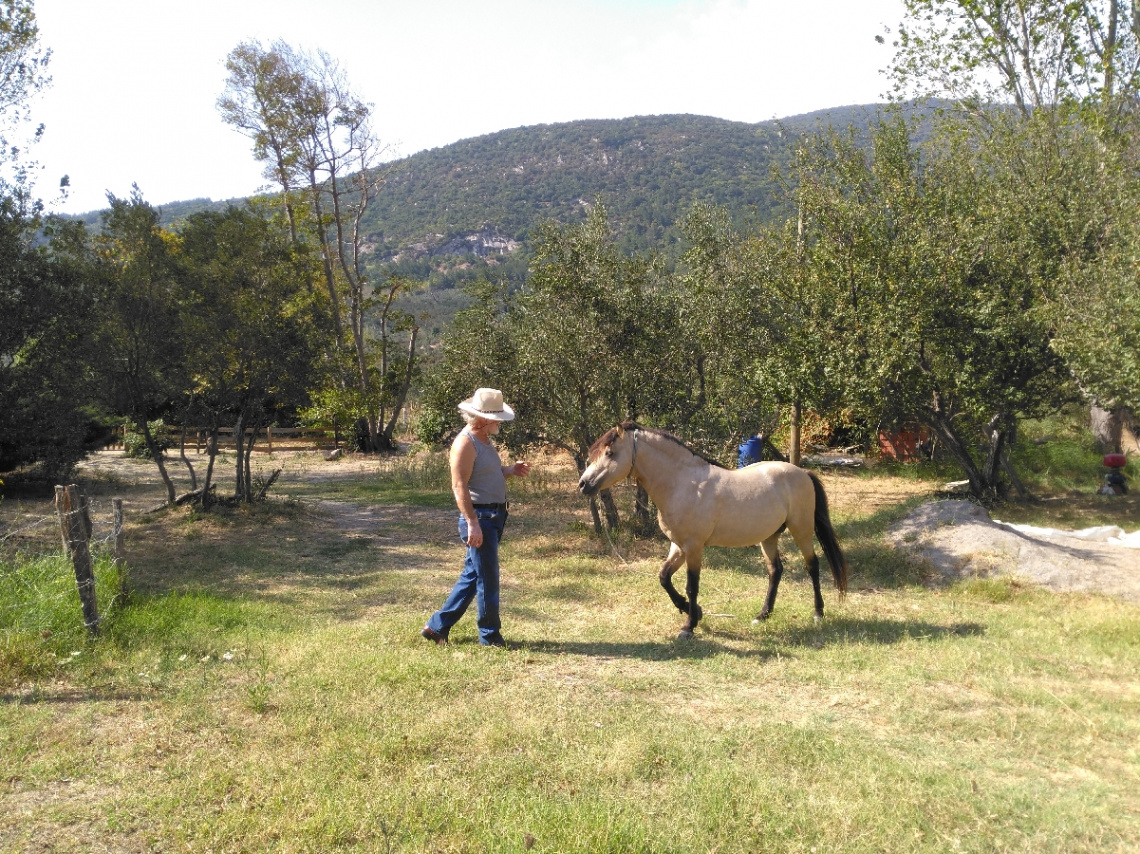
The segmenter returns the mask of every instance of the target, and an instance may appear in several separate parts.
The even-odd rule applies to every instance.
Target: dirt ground
[[[984,508],[964,500],[944,500],[923,504],[888,531],[888,540],[898,548],[905,549],[925,560],[946,578],[1008,576],[1056,590],[1104,593],[1140,604],[1140,548],[1085,539],[1069,533],[1051,533],[1047,528],[1028,531],[1015,530],[994,520]]]
[[[889,542],[918,556],[946,579],[1006,575],[1061,591],[1100,592],[1140,603],[1140,549],[1089,541],[1069,536],[1019,532],[994,521],[984,508],[964,500],[933,500],[922,505],[888,531]],[[165,494],[153,463],[126,458],[121,451],[103,451],[91,456],[80,468],[80,479],[92,494],[96,528],[110,529],[111,495],[123,495],[127,520],[162,503]],[[383,532],[410,527],[388,523],[417,521],[411,529],[430,539],[451,537],[452,512],[403,506],[362,505],[325,499],[309,501],[319,523],[361,537],[386,536]],[[322,451],[284,450],[271,455],[255,454],[253,464],[262,475],[280,467],[279,485],[295,482],[316,483],[358,479],[375,475],[383,463],[375,458],[356,455],[329,462]],[[891,507],[908,498],[934,494],[930,483],[897,479],[864,479],[826,471],[823,476],[834,512],[857,506],[864,513]],[[21,536],[47,541],[59,534],[51,523],[50,505],[8,501],[0,505],[0,537],[10,536],[24,523],[30,532]],[[168,465],[181,490],[189,489],[185,466],[173,459]],[[219,473],[223,483],[231,481],[229,471]]]

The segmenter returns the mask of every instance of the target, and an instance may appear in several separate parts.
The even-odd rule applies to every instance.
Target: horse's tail
[[[836,588],[842,593],[846,593],[848,568],[846,560],[840,547],[830,520],[827,498],[822,483],[814,473],[807,472],[812,482],[816,496],[815,511],[815,532],[832,570]]]

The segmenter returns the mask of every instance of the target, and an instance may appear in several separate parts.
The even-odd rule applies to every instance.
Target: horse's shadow
[[[738,649],[727,646],[705,635],[686,641],[674,641],[610,642],[604,641],[588,642],[544,640],[525,642],[525,649],[530,652],[557,655],[571,655],[599,659],[637,659],[645,661],[702,660],[721,655],[730,655],[741,658],[763,660],[776,657],[776,649]]]
[[[943,625],[925,622],[883,619],[863,620],[832,618],[822,624],[784,627],[774,631],[754,634],[742,628],[720,629],[698,629],[696,636],[689,640],[662,639],[630,642],[537,640],[524,643],[526,650],[538,653],[574,655],[597,658],[628,658],[649,661],[662,661],[682,659],[701,660],[723,655],[761,661],[773,658],[794,656],[796,651],[859,643],[891,645],[910,640],[926,640],[937,641],[956,638],[979,637],[985,634],[985,627],[979,623],[965,622]]]

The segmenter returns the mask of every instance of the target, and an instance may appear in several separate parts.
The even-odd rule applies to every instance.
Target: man
[[[526,476],[531,468],[525,461],[503,466],[491,439],[504,422],[514,420],[514,411],[504,401],[502,392],[496,389],[481,388],[457,406],[467,424],[452,444],[449,457],[453,492],[460,513],[458,527],[460,539],[467,547],[463,571],[441,609],[433,614],[421,632],[423,637],[438,644],[447,644],[450,629],[462,616],[473,599],[477,602],[479,641],[482,645],[504,647],[499,611],[500,588],[499,545],[508,514],[506,479],[513,476]]]

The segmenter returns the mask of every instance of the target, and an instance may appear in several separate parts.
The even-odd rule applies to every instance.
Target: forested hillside
[[[742,217],[769,217],[778,203],[771,168],[783,159],[793,134],[823,123],[864,126],[875,114],[875,105],[847,107],[754,124],[690,115],[646,116],[615,120],[586,120],[505,130],[422,152],[386,165],[388,179],[363,220],[377,264],[400,266],[403,271],[444,287],[472,274],[439,275],[452,265],[440,263],[444,257],[474,256],[471,261],[508,254],[524,247],[535,224],[548,218],[567,223],[581,221],[596,198],[603,198],[623,249],[667,251],[680,237],[676,222],[696,200],[725,205]],[[162,223],[170,225],[200,209],[220,209],[237,200],[194,199],[161,204]],[[97,227],[101,212],[92,212],[80,218]]]
[[[586,120],[505,130],[422,152],[385,165],[387,180],[367,210],[362,226],[369,249],[368,268],[374,282],[396,273],[427,286],[401,300],[405,308],[425,321],[424,332],[429,343],[437,337],[456,310],[468,302],[458,285],[485,278],[520,283],[526,274],[530,236],[538,223],[551,218],[565,224],[581,222],[597,198],[605,203],[618,246],[624,251],[659,252],[671,265],[683,247],[678,222],[696,201],[725,205],[739,220],[771,217],[780,203],[772,169],[785,159],[795,135],[827,124],[865,128],[877,113],[877,105],[843,107],[754,124],[690,115],[645,116],[616,120]],[[173,225],[199,210],[220,210],[243,199],[216,201],[201,198],[162,204],[159,211],[163,225]],[[101,211],[79,217],[98,230]]]
[[[388,257],[405,249],[412,240],[439,247],[455,236],[483,228],[524,243],[536,222],[549,217],[564,222],[580,221],[596,196],[602,196],[624,249],[664,249],[679,238],[676,221],[696,200],[721,204],[743,215],[769,216],[777,203],[771,170],[785,155],[792,134],[820,122],[865,124],[874,107],[851,107],[756,125],[688,115],[637,117],[619,120],[590,120],[506,130],[421,153],[393,165],[393,173],[366,223],[378,239],[378,253]]]

